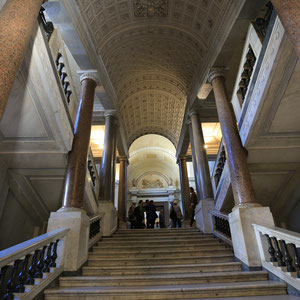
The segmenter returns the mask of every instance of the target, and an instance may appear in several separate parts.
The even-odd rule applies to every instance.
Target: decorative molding
[[[82,81],[86,79],[90,79],[96,82],[97,86],[102,84],[101,83],[101,82],[97,72],[97,70],[82,70],[84,71],[80,71],[76,72],[80,75],[80,81],[82,84]]]
[[[226,69],[222,68],[212,68],[209,73],[208,77],[208,81],[211,85],[212,83],[212,81],[217,77],[224,77],[225,79],[224,70]]]
[[[166,17],[168,14],[168,0],[135,0],[133,4],[134,6],[134,15],[137,17],[153,17],[151,16]]]

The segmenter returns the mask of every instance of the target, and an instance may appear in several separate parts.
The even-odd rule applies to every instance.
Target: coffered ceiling
[[[188,97],[190,93],[195,87],[196,79],[202,66],[207,64],[207,59],[211,52],[215,51],[216,41],[223,40],[218,35],[225,20],[233,7],[239,7],[243,1],[238,0],[97,0],[76,0],[79,10],[85,21],[95,47],[102,59],[118,98],[117,107],[129,145],[139,136],[149,133],[157,133],[169,138],[176,146],[178,141]]]

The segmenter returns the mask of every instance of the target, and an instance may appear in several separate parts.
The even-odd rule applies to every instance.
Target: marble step
[[[83,266],[82,271],[83,276],[100,276],[135,275],[144,275],[157,274],[188,273],[192,273],[199,272],[197,273],[210,272],[235,271],[240,271],[243,265],[239,262],[224,262],[220,263],[198,264],[185,264],[184,265],[182,261],[181,264],[173,265],[137,266],[122,266],[124,267],[116,266],[110,266],[106,267],[102,266]]]
[[[116,233],[112,236],[117,237],[127,237],[132,236],[136,237],[151,236],[207,236],[202,233],[203,232],[198,231],[186,232],[174,232],[166,233],[168,232],[155,233],[147,231],[140,233]],[[207,235],[211,236],[213,235],[209,234]]]
[[[252,282],[217,283],[206,284],[208,283],[193,285],[177,285],[149,286],[127,287],[72,287],[69,288],[65,287],[50,289],[45,291],[45,300],[72,300],[76,299],[93,300],[97,299],[114,300],[122,299],[123,300],[146,300],[144,299],[152,300],[181,299],[194,299],[214,297],[232,297],[253,296],[286,294],[286,284],[278,282],[256,281]]]
[[[127,253],[125,252],[121,253],[113,252],[98,253],[97,251],[89,253],[89,259],[102,258],[147,258],[180,257],[184,257],[191,256],[189,257],[198,256],[211,256],[212,254],[217,255],[228,254],[232,254],[233,250],[229,248],[224,248],[222,249],[196,250],[190,250],[186,251],[186,250],[169,251],[152,250],[154,251],[143,251]]]
[[[166,245],[162,244],[156,244],[152,245],[146,244],[146,245],[138,243],[131,243],[120,246],[116,245],[111,246],[100,242],[95,246],[93,247],[93,251],[97,252],[100,251],[113,251],[118,252],[139,251],[143,251],[150,250],[148,251],[157,250],[157,251],[164,250],[176,251],[185,250],[195,250],[195,251],[204,249],[208,249],[223,248],[228,247],[226,244],[218,240],[211,240],[213,241],[208,241],[204,243],[201,242],[184,244],[174,244],[170,245],[168,242]]]
[[[200,238],[192,239],[188,239],[184,238],[186,239],[168,239],[170,240],[162,239],[153,239],[143,240],[137,239],[135,240],[131,239],[127,239],[120,241],[121,240],[107,239],[103,239],[101,240],[101,244],[106,245],[117,245],[122,246],[130,244],[141,245],[151,245],[155,244],[160,245],[168,245],[170,246],[178,244],[185,245],[188,243],[193,245],[198,244],[205,244],[212,241],[216,241],[218,240],[213,238],[199,239]]]
[[[234,256],[231,252],[230,254],[214,255],[202,257],[203,256],[195,256],[191,257],[189,256],[177,258],[176,257],[152,258],[147,259],[143,258],[139,258],[117,259],[119,258],[110,259],[102,258],[104,259],[96,258],[88,258],[88,266],[140,266],[153,265],[151,266],[158,265],[168,265],[184,263],[187,264],[213,263],[220,262],[230,262],[234,260]]]
[[[181,235],[183,236],[177,235],[168,236],[170,235],[163,236],[149,235],[147,236],[139,236],[141,237],[134,236],[130,236],[120,237],[116,236],[110,237],[106,237],[102,238],[102,241],[114,241],[118,242],[131,240],[136,241],[144,241],[153,240],[157,241],[164,240],[168,241],[171,240],[202,240],[217,239],[213,236],[209,235]]]
[[[158,285],[156,286],[165,285],[192,284],[206,283],[227,282],[263,281],[268,280],[268,273],[264,271],[249,272],[235,271],[237,272],[199,273],[185,273],[165,274],[145,275],[99,276],[62,277],[60,279],[60,287],[86,287],[90,286],[94,287],[107,286],[139,286]]]
[[[160,229],[119,229],[115,232],[119,234],[126,233],[132,234],[135,233],[146,233],[144,232],[152,233],[156,233],[154,234],[161,233],[171,233],[178,232],[176,233],[187,232],[200,232],[198,228],[164,228]]]

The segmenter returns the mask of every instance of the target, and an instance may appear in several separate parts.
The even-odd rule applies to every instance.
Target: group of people
[[[158,223],[160,228],[165,228],[165,222],[164,211],[162,208],[158,216],[156,211],[156,207],[153,200],[147,200],[144,202],[140,200],[137,206],[133,201],[130,207],[128,213],[129,222],[131,223],[131,229],[154,228],[155,224],[159,227],[155,220],[159,219]],[[170,210],[171,228],[181,228],[183,216],[180,206],[178,204],[177,200],[174,200],[171,205]],[[193,188],[190,186],[190,206],[191,214],[190,227],[192,227],[194,222],[195,213],[195,209],[198,202],[197,196]],[[145,219],[145,212],[146,214],[146,222]]]
[[[160,228],[164,228],[165,226],[163,209],[160,210],[159,217],[156,211],[156,207],[153,200],[146,200],[145,203],[141,200],[140,200],[137,205],[133,202],[130,207],[129,210],[128,215],[129,221],[131,224],[131,229],[135,229],[135,228],[139,229],[146,228],[154,228],[155,224],[158,226],[156,223],[156,219],[160,218],[159,219],[159,226]],[[145,220],[145,212],[146,214],[146,223]]]

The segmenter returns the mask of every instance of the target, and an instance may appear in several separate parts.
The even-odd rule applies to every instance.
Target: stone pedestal
[[[259,249],[257,243],[254,229],[252,224],[256,224],[274,227],[274,222],[273,217],[270,211],[269,207],[260,207],[256,206],[252,207],[237,207],[229,214],[229,220],[233,246],[235,256],[239,259],[249,267],[257,267],[261,266],[261,262],[260,258]]]
[[[56,212],[52,212],[49,219],[48,224],[47,232],[50,232],[56,229],[63,228],[69,228],[70,230],[66,237],[64,241],[64,259],[63,257],[64,265],[64,271],[77,271],[86,261],[88,257],[89,228],[90,224],[89,218],[84,210],[73,208],[63,208]]]
[[[208,199],[204,199],[200,200],[195,209],[195,215],[196,225],[199,230],[206,234],[212,233],[213,229],[212,223],[211,223],[209,211],[214,209],[214,200],[209,198]]]
[[[116,209],[111,201],[100,201],[99,203],[98,212],[100,213],[104,213],[104,215],[101,220],[101,227],[103,231],[103,236],[110,236],[116,231],[117,227],[118,218],[118,214]]]

